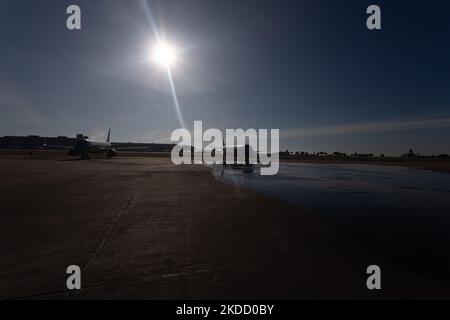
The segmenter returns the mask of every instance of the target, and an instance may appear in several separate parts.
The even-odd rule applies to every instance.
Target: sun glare
[[[169,68],[175,64],[176,60],[176,52],[174,48],[170,45],[165,43],[161,43],[154,46],[152,54],[152,58],[153,62],[163,67]]]

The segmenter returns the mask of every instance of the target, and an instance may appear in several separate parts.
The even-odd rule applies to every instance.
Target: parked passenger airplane
[[[70,149],[68,154],[71,156],[81,156],[82,159],[89,159],[91,154],[100,154],[104,153],[106,156],[106,158],[112,158],[117,155],[117,151],[113,148],[110,142],[110,138],[111,128],[109,130],[106,142],[87,139],[82,139],[76,142],[72,149]]]
[[[123,148],[117,149],[112,147],[110,140],[111,129],[109,129],[107,140],[105,141],[92,140],[87,138],[81,139],[76,142],[74,146],[54,146],[44,145],[44,147],[49,147],[69,150],[68,155],[73,156],[81,156],[81,159],[89,159],[92,154],[105,154],[106,158],[110,159],[117,155],[117,150],[132,149],[138,149],[136,148]],[[139,148],[142,149],[148,149],[146,148]]]

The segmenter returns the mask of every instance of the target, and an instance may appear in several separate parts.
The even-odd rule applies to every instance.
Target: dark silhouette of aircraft
[[[148,149],[147,147],[139,148],[134,147],[130,148],[113,148],[110,139],[111,133],[111,129],[109,129],[107,139],[106,141],[92,140],[93,139],[83,138],[77,141],[74,146],[54,146],[44,145],[44,147],[49,147],[69,150],[67,155],[74,156],[81,156],[81,159],[89,159],[91,155],[96,154],[104,154],[106,158],[111,159],[118,154],[118,150],[143,149]]]

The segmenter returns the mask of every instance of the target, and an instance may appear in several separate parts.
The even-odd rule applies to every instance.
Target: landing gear
[[[113,149],[112,149],[108,151],[106,155],[107,160],[108,159],[112,159],[115,155],[116,157],[117,152]]]

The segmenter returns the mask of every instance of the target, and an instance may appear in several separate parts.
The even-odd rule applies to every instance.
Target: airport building
[[[0,149],[56,149],[59,147],[73,146],[79,140],[89,138],[83,134],[77,134],[76,137],[59,136],[55,137],[43,137],[35,135],[23,136],[8,136],[0,137]],[[113,148],[127,148],[131,151],[156,152],[170,152],[174,146],[173,144],[138,143],[126,142],[113,142],[112,144]],[[134,146],[137,150],[133,150]]]

